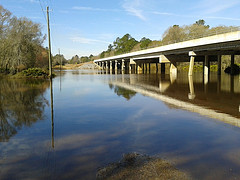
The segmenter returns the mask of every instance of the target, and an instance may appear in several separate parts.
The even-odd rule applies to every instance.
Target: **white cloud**
[[[74,37],[69,38],[74,42],[77,42],[83,44],[94,44],[99,43],[110,44],[110,42],[104,41],[102,40],[92,39],[76,36]]]
[[[212,19],[227,20],[236,21],[240,21],[240,18],[223,17],[219,16],[198,16],[186,15],[182,15],[170,13],[160,12],[155,11],[151,12],[148,12],[156,15],[171,16],[173,16],[187,18],[199,18],[208,19]]]
[[[143,10],[139,9],[143,6],[143,1],[141,0],[124,0],[123,6],[122,6],[126,12],[127,11],[130,14],[135,16],[144,21],[146,21],[147,20],[145,16],[143,14]]]
[[[240,1],[238,0],[226,0],[228,1],[224,0],[204,0],[200,2],[201,3],[197,5],[196,8],[201,9],[201,11],[205,14],[211,14],[221,12],[225,10],[233,7],[239,4],[240,4]]]
[[[240,21],[240,18],[233,18],[223,17],[219,17],[209,16],[207,17],[203,17],[206,19],[216,19],[227,20],[236,21]]]
[[[71,9],[77,10],[90,11],[105,11],[106,12],[111,11],[116,12],[121,10],[115,9],[103,9],[99,8],[87,7],[79,6],[75,6]]]
[[[24,0],[31,3],[40,3],[36,0]]]

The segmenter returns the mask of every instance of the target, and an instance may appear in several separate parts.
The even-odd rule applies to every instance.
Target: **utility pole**
[[[60,48],[57,50],[59,50],[59,54],[60,62],[60,71],[61,73],[62,60],[62,58],[60,54]]]
[[[49,48],[49,77],[52,78],[52,65],[51,50],[51,45],[50,36],[50,32],[49,17],[49,8],[47,5],[47,18],[48,30],[48,34]]]

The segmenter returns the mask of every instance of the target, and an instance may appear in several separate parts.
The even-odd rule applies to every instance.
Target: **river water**
[[[239,76],[231,77],[227,75],[218,76],[212,72],[208,78],[204,78],[201,73],[195,73],[191,79],[184,73],[179,73],[177,77],[157,74],[107,74],[99,71],[91,72],[82,70],[64,71],[51,81],[45,80],[14,80],[0,79],[0,179],[95,179],[98,169],[111,163],[119,161],[124,153],[135,152],[159,157],[168,161],[180,170],[188,173],[195,179],[240,179],[240,81]]]

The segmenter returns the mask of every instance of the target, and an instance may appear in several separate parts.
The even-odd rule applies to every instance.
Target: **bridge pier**
[[[165,74],[165,63],[161,63],[161,74]]]
[[[204,75],[207,76],[208,76],[210,70],[210,66],[209,57],[208,55],[205,55],[204,68]]]
[[[121,67],[122,73],[125,69],[125,61],[126,60],[122,59]]]
[[[110,69],[111,73],[113,68],[112,67],[112,61],[110,61]]]
[[[234,70],[235,56],[236,55],[231,55],[231,75],[233,75]]]
[[[171,62],[170,69],[170,74],[174,74],[177,75],[177,69],[176,62]]]
[[[191,100],[195,99],[196,96],[194,90],[193,78],[192,75],[190,75],[188,76],[189,80],[189,85],[190,93],[188,94],[188,98]]]
[[[136,71],[138,75],[142,70],[141,63],[137,62],[136,63]]]
[[[106,70],[108,70],[109,69],[107,60],[106,62]]]
[[[130,61],[129,63],[129,73],[130,75],[132,73],[132,69]]]
[[[102,62],[102,68],[105,69],[105,62]]]
[[[118,67],[118,62],[119,61],[115,60],[115,72],[117,75]]]
[[[193,72],[194,63],[196,54],[192,51],[190,51],[189,54],[190,58],[190,62],[188,75],[191,76],[192,76]]]
[[[219,55],[218,56],[218,75],[221,75],[221,57],[223,56]]]

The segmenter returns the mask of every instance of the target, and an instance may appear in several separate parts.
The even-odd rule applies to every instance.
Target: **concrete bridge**
[[[222,34],[196,39],[173,44],[171,44],[154,48],[139,51],[123,54],[93,61],[98,65],[104,69],[117,72],[118,69],[131,73],[138,73],[143,72],[150,71],[151,64],[156,64],[156,72],[160,68],[161,73],[165,73],[165,64],[168,63],[170,64],[170,74],[177,75],[177,62],[190,62],[188,75],[189,73],[190,77],[193,73],[193,66],[195,62],[203,62],[204,74],[207,75],[209,74],[210,66],[211,61],[218,61],[218,74],[221,74],[221,59],[222,55],[231,55],[231,71],[233,71],[233,66],[235,59],[235,55],[240,55],[240,31],[235,31],[237,32],[233,32]]]

